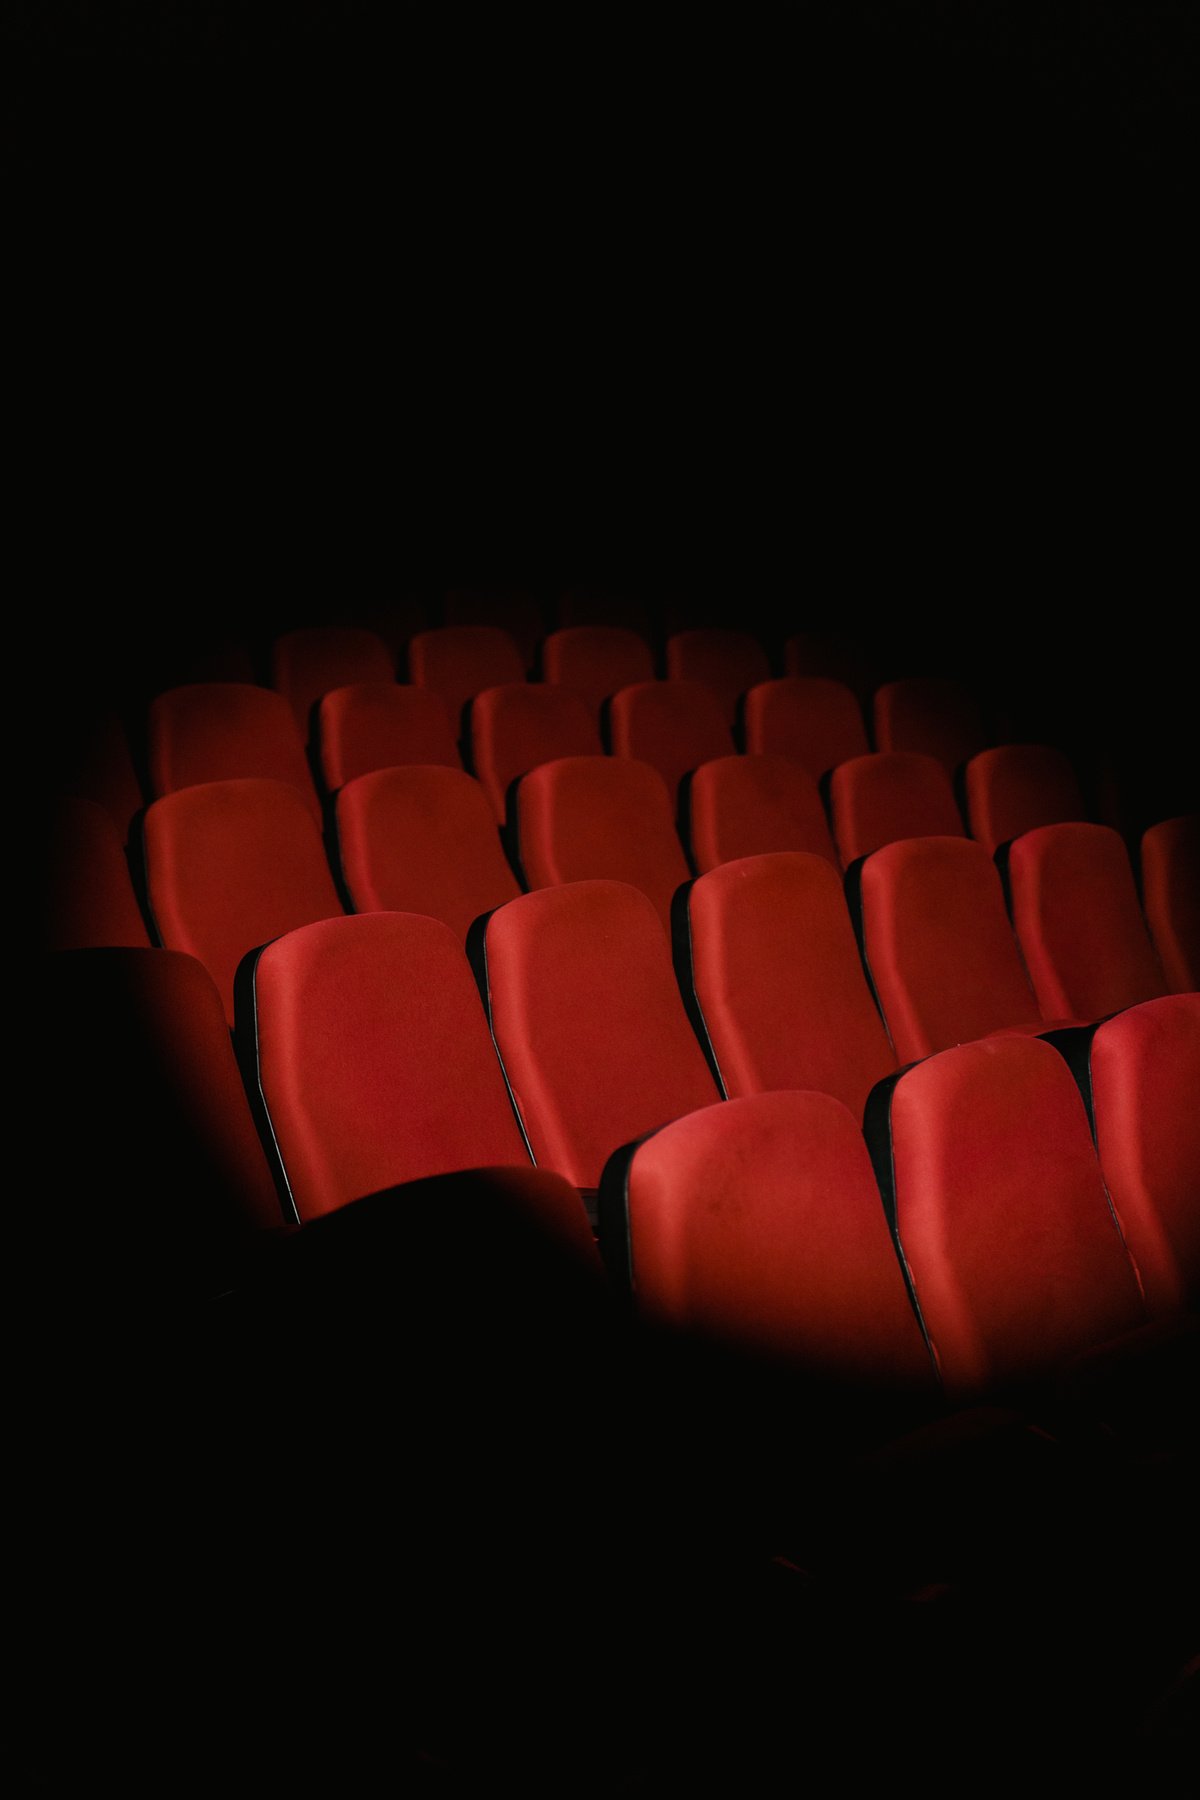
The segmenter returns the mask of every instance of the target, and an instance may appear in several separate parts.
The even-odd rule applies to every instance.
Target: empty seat
[[[1041,825],[1084,819],[1085,813],[1078,782],[1069,760],[1059,750],[1047,745],[1018,744],[1002,746],[980,752],[967,763],[964,776],[966,804],[971,833],[990,853],[1019,835]]]
[[[63,950],[103,946],[149,947],[150,940],[138,905],[120,836],[109,812],[95,801],[66,797],[53,805],[44,825],[43,857],[36,876],[43,882],[41,925],[43,942],[48,949]]]
[[[1200,814],[1192,814],[1162,822],[1146,831],[1141,842],[1141,862],[1145,915],[1171,991],[1181,993],[1200,990]]]
[[[406,913],[380,913],[325,921],[289,933],[266,947],[253,963],[247,1019],[238,1023],[251,1047],[262,1099],[284,1177],[299,1219],[306,1220],[405,1181],[476,1167],[525,1164],[529,1161],[492,1047],[483,1010],[461,943],[441,921]]]
[[[584,881],[531,893],[492,914],[478,944],[493,1034],[536,1163],[561,1173],[583,1189],[596,1189],[607,1157],[622,1144],[719,1097],[683,1010],[659,917],[647,897],[621,882]]]
[[[999,875],[983,847],[966,838],[937,837],[906,840],[883,847],[851,870],[847,884],[863,957],[901,1064],[1001,1030],[1043,1030],[1053,1024],[1078,1022],[1072,1015],[1046,1015],[1043,1024],[1007,914]]]
[[[463,710],[469,701],[486,688],[524,680],[526,671],[515,641],[506,631],[494,626],[445,627],[416,634],[409,643],[409,670],[412,683],[440,694],[448,709],[456,734],[461,727]]]
[[[784,647],[784,671],[786,677],[832,679],[849,688],[861,703],[866,703],[878,683],[879,675],[869,656],[863,654],[862,636],[832,636],[827,633],[799,632],[789,636]]]
[[[89,719],[68,720],[61,733],[64,743],[52,747],[51,755],[57,753],[57,767],[53,784],[58,792],[92,800],[104,807],[117,828],[122,844],[127,842],[132,821],[145,804],[123,726],[116,714],[104,713]]]
[[[238,684],[194,684],[169,690],[155,698],[148,713],[148,742],[151,779],[155,795],[162,796],[199,784],[245,778],[260,778],[288,782],[303,795],[315,819],[321,820],[320,806],[293,711],[284,697],[269,690]]]
[[[866,1146],[857,1122],[842,1103],[826,1094],[789,1092],[757,1096],[697,1110],[614,1156],[605,1172],[600,1195],[601,1244],[607,1259],[625,1272],[642,1313],[675,1327],[697,1330],[814,1370],[827,1379],[855,1379],[933,1389],[933,1367],[892,1246]]]
[[[654,679],[653,657],[649,645],[637,632],[616,626],[595,625],[561,629],[549,635],[542,646],[542,671],[545,682],[573,689],[599,718],[603,702],[622,687]]]
[[[321,773],[330,793],[357,777],[376,770],[411,764],[460,767],[455,733],[446,704],[435,691],[380,680],[338,688],[322,697],[318,714],[318,736]]]
[[[295,927],[342,912],[315,821],[300,794],[285,782],[246,779],[190,786],[153,803],[145,815],[145,852],[148,901],[159,939],[168,948],[185,951],[201,960],[215,979],[231,1024],[234,1016],[234,978],[239,962],[250,951]]]
[[[504,629],[517,645],[526,671],[533,666],[538,645],[544,633],[544,623],[540,605],[535,596],[525,591],[510,589],[458,589],[449,590],[445,597],[444,620],[446,627],[492,626]]]
[[[937,757],[951,774],[963,763],[986,746],[987,739],[978,703],[956,682],[932,678],[898,680],[879,687],[874,698],[874,734],[878,751],[914,751]]]
[[[913,837],[966,835],[950,779],[943,765],[932,757],[913,752],[893,752],[857,757],[834,768],[829,779],[830,814],[837,846],[845,866],[889,843]]]
[[[1165,981],[1140,910],[1128,854],[1118,833],[1106,826],[1081,823],[1044,826],[1020,836],[1008,847],[1006,865],[1013,922],[1043,1015],[1090,1020],[1166,993]]]
[[[669,637],[666,646],[666,671],[669,679],[696,682],[707,688],[721,703],[727,723],[731,725],[736,721],[739,700],[747,690],[771,677],[769,659],[760,643],[748,633],[737,630],[710,628],[680,631]]]
[[[756,857],[724,865],[692,883],[681,900],[675,939],[677,973],[702,1041],[707,1044],[725,1095],[732,1097],[779,1089],[812,1089],[838,1097],[859,1119],[873,1084],[896,1068],[896,1061],[864,976],[840,880],[828,861],[812,855],[791,853]]]
[[[1098,1025],[1089,1036],[1088,1080],[1096,1142],[1104,1177],[1131,1255],[1139,1271],[1151,1315],[1168,1313],[1200,1299],[1200,995],[1181,993],[1139,1004]]]
[[[420,913],[441,920],[463,941],[473,920],[519,894],[520,889],[502,850],[495,817],[479,784],[462,770],[433,766],[383,769],[348,782],[336,796],[336,823],[339,859],[347,891],[356,912],[392,911]]]
[[[788,677],[759,684],[746,692],[744,714],[746,751],[787,756],[817,777],[839,763],[868,753],[869,749],[861,708],[852,690],[838,681],[816,677]]]
[[[609,718],[612,753],[645,762],[660,771],[674,803],[683,777],[704,762],[733,753],[735,746],[721,704],[707,688],[691,681],[642,682],[620,690],[611,700]]]
[[[808,851],[837,864],[837,857],[815,780],[806,770],[783,757],[768,755],[725,756],[702,765],[693,772],[687,791],[689,843],[696,868],[702,873],[730,860],[777,851]]]
[[[947,1392],[962,1400],[1047,1375],[1076,1353],[1139,1326],[1146,1319],[1138,1281],[1113,1215],[1090,1136],[1084,1106],[1065,1062],[1050,1045],[1026,1037],[1001,1037],[948,1050],[880,1084],[868,1104],[866,1134],[896,1237]]]
[[[661,776],[648,765],[626,758],[578,757],[552,762],[529,772],[518,785],[515,818],[517,852],[526,884],[532,889],[560,886],[570,882],[597,879],[621,881],[639,889],[654,905],[669,934],[673,895],[690,873],[673,821],[674,809]]]
[[[469,728],[472,766],[501,823],[506,819],[508,790],[512,782],[532,768],[556,758],[601,755],[603,750],[597,724],[585,703],[575,694],[549,685],[520,682],[482,691],[471,704]]]
[[[556,612],[557,624],[562,629],[599,627],[627,630],[648,641],[652,638],[652,623],[649,606],[635,596],[610,590],[588,587],[564,590],[557,595]]]
[[[395,670],[392,653],[382,639],[369,630],[347,627],[297,629],[276,638],[271,651],[271,684],[291,704],[302,736],[308,740],[314,705],[333,689],[363,682],[394,680]]]

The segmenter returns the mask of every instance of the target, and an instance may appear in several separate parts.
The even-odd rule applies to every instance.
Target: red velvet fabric
[[[150,940],[137,902],[120,837],[109,811],[94,801],[66,797],[54,805],[46,825],[43,905],[40,923],[45,947],[60,950],[105,946],[150,947]]]
[[[533,594],[517,590],[454,589],[446,593],[444,604],[444,623],[447,628],[500,627],[513,639],[520,653],[525,670],[532,668],[544,629],[541,607]]]
[[[409,672],[413,684],[438,692],[446,704],[456,733],[459,727],[464,706],[485,688],[524,680],[526,670],[518,647],[508,632],[493,626],[461,626],[436,629],[416,634],[409,643]]]
[[[405,765],[440,765],[455,768],[461,767],[454,729],[444,700],[432,690],[380,681],[354,684],[328,692],[320,702],[318,732],[322,777],[330,793],[362,775],[378,770]]]
[[[693,987],[727,1094],[731,1097],[778,1089],[811,1089],[836,1096],[860,1118],[872,1085],[895,1069],[896,1061],[865,979],[839,879],[825,859],[803,853],[784,853],[731,862],[695,881],[688,898]]]
[[[620,881],[637,888],[652,901],[669,935],[673,895],[691,875],[673,823],[673,808],[661,775],[645,764],[626,758],[576,757],[552,762],[530,771],[519,784],[516,807],[518,852],[525,879],[532,890],[592,879]]]
[[[739,630],[708,628],[680,631],[669,637],[666,646],[666,671],[669,679],[696,682],[707,688],[719,701],[730,726],[735,722],[739,700],[748,689],[769,679],[771,671],[766,652],[753,636]]]
[[[381,913],[325,921],[290,933],[265,949],[255,965],[255,1024],[260,1084],[299,1217],[306,1220],[400,1182],[462,1169],[529,1162],[491,1045],[484,1013],[462,946],[442,922],[409,914]]]
[[[801,851],[823,856],[837,867],[837,855],[814,778],[805,770],[782,756],[752,754],[719,758],[700,766],[693,774],[689,792],[689,836],[696,868],[703,873],[731,860],[772,852]]]
[[[1200,813],[1170,819],[1150,828],[1142,837],[1141,854],[1145,915],[1171,992],[1182,993],[1200,990]]]
[[[966,803],[972,836],[993,854],[997,848],[1027,831],[1045,824],[1081,820],[1086,816],[1078,781],[1068,759],[1052,746],[1020,744],[984,750],[970,760],[965,769]]]
[[[356,912],[392,911],[417,913],[440,919],[463,941],[474,919],[515,897],[521,891],[502,851],[494,815],[477,781],[459,769],[415,766],[380,770],[348,782],[336,796],[336,820],[341,868]]]
[[[622,1144],[717,1098],[714,1082],[684,1014],[660,920],[647,896],[620,882],[585,881],[528,894],[496,912],[488,923],[486,941],[489,996],[493,1033],[538,1164],[557,1170],[582,1188],[596,1188],[607,1157]]]
[[[877,689],[874,700],[874,734],[878,751],[912,751],[935,756],[952,775],[959,765],[986,747],[987,739],[977,701],[955,682],[932,678],[892,681]]]
[[[787,756],[816,777],[849,758],[868,754],[869,748],[861,708],[853,692],[840,682],[824,678],[795,676],[760,683],[746,693],[744,720],[747,752]]]
[[[127,842],[131,823],[144,804],[143,797],[123,727],[115,714],[104,713],[86,725],[76,727],[69,765],[61,769],[57,785],[59,792],[89,799],[103,806],[113,820],[123,844]]]
[[[949,776],[937,759],[914,752],[895,752],[857,757],[834,768],[830,781],[830,808],[834,834],[844,866],[890,843],[913,837],[966,835]]]
[[[292,710],[284,697],[266,689],[227,683],[202,683],[176,688],[158,696],[151,704],[148,720],[148,747],[152,786],[158,797],[195,785],[241,778],[262,778],[288,782],[303,795],[315,819],[320,822],[321,808]]]
[[[1065,1016],[1091,1019],[1166,993],[1166,984],[1142,917],[1127,853],[1119,834],[1106,826],[1071,822],[1037,828],[1016,839],[1009,848],[1008,873],[1013,922],[1044,1018]]]
[[[637,1148],[627,1175],[630,1261],[638,1309],[672,1325],[704,1331],[838,1377],[866,1378],[876,1383],[933,1387],[932,1365],[897,1262],[862,1134],[844,1104],[824,1094],[783,1091],[704,1108],[668,1126]]]
[[[731,754],[735,747],[721,704],[709,690],[696,682],[668,681],[634,684],[613,695],[610,706],[610,729],[613,754],[646,762],[661,773],[674,804],[682,777],[706,761]]]
[[[571,688],[589,707],[598,720],[603,701],[622,687],[654,679],[654,662],[650,647],[637,632],[616,626],[593,625],[561,629],[549,635],[542,646],[542,671],[545,682]]]
[[[905,1073],[891,1099],[891,1146],[898,1235],[947,1391],[955,1400],[972,1398],[1052,1371],[1075,1353],[1145,1322],[1140,1286],[1109,1205],[1079,1092],[1065,1063],[1051,1046],[1030,1037],[1002,1037],[949,1050]]]
[[[303,739],[309,738],[313,706],[329,691],[356,683],[395,680],[394,656],[385,643],[371,631],[350,627],[302,628],[277,637],[271,650],[271,684],[291,704]]]
[[[145,816],[145,849],[149,905],[158,934],[165,947],[185,951],[203,963],[215,980],[232,1024],[234,975],[244,954],[295,927],[342,912],[319,834],[303,798],[287,783],[263,780],[239,780],[191,786],[153,803]]]
[[[1102,1170],[1131,1254],[1141,1274],[1150,1313],[1164,1314],[1200,1299],[1200,995],[1184,994],[1156,999],[1118,1014],[1098,1028],[1091,1044],[1090,1069],[1096,1138]]]
[[[936,837],[907,840],[884,847],[866,860],[860,873],[865,956],[899,1062],[903,1064],[1008,1027],[1044,1028],[1007,915],[999,875],[983,847],[967,838]]]
[[[522,682],[484,690],[474,698],[470,711],[470,738],[472,766],[501,824],[505,820],[508,789],[513,780],[540,764],[562,757],[584,757],[604,754],[598,727],[585,702],[570,691],[549,685]]]

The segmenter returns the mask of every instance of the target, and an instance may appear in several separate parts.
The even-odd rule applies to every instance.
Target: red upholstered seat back
[[[1015,840],[1008,849],[1007,869],[1014,927],[1044,1016],[1091,1019],[1166,993],[1165,981],[1142,917],[1127,853],[1119,834],[1107,827],[1082,822],[1042,826]]]
[[[347,627],[295,629],[276,639],[271,650],[271,684],[292,706],[301,735],[308,740],[313,706],[329,691],[355,683],[394,680],[395,669],[392,653],[382,639],[369,630]]]
[[[315,819],[320,820],[320,806],[305,755],[303,742],[288,701],[272,691],[235,683],[204,683],[175,688],[158,696],[151,704],[148,720],[148,743],[151,778],[155,794],[163,796],[194,785],[243,778],[261,778],[288,782],[303,795]]]
[[[446,628],[500,627],[509,635],[517,647],[525,669],[532,667],[538,644],[545,631],[540,604],[533,594],[521,590],[467,589],[458,588],[447,592],[444,603],[444,620]]]
[[[937,759],[914,752],[891,752],[855,758],[834,768],[830,780],[830,806],[834,836],[845,867],[886,844],[913,837],[966,835],[948,773]]]
[[[326,694],[320,703],[318,730],[322,776],[331,793],[362,774],[403,765],[438,765],[459,768],[460,760],[449,712],[440,695],[428,689],[382,681],[344,686]]]
[[[647,897],[621,882],[585,881],[528,894],[500,909],[488,922],[485,939],[486,976],[493,1033],[536,1160],[585,1188],[596,1188],[606,1159],[619,1146],[719,1096],[682,1007],[660,918]]]
[[[707,628],[680,631],[669,637],[666,646],[667,678],[700,683],[718,699],[728,724],[735,723],[739,699],[749,689],[770,677],[771,671],[766,653],[756,639],[748,633],[729,629]]]
[[[149,904],[158,936],[167,948],[185,951],[203,963],[217,983],[230,1023],[233,1019],[234,979],[239,962],[250,951],[297,926],[342,912],[316,824],[300,794],[286,783],[264,780],[213,782],[183,789],[151,804],[145,816],[145,851]]]
[[[532,770],[518,784],[516,812],[518,852],[524,876],[531,889],[561,886],[570,882],[597,879],[621,881],[637,888],[651,900],[669,934],[672,898],[690,874],[673,822],[673,808],[661,776],[652,767],[629,758],[569,757]]]
[[[644,682],[624,688],[612,697],[610,708],[611,745],[615,755],[634,758],[650,764],[662,775],[674,803],[682,777],[704,762],[734,753],[733,737],[720,702],[706,687],[692,681]]]
[[[265,949],[254,964],[254,1015],[238,1027],[253,1032],[259,1081],[286,1178],[301,1219],[311,1218],[403,1181],[468,1168],[529,1162],[489,1038],[483,1009],[461,944],[442,922],[409,914],[381,913],[325,921],[288,934]]]
[[[526,669],[513,637],[499,627],[479,626],[446,627],[419,633],[410,641],[408,655],[412,683],[439,692],[448,709],[454,730],[458,732],[465,704],[486,688],[524,680]]]
[[[897,1065],[865,978],[839,878],[826,860],[812,855],[788,852],[729,863],[696,880],[687,896],[689,970],[680,969],[680,981],[691,987],[726,1092],[730,1097],[778,1089],[812,1089],[838,1097],[860,1119],[870,1088]]]
[[[505,818],[509,784],[532,768],[557,758],[604,754],[598,727],[583,699],[567,690],[547,685],[522,682],[484,690],[474,698],[470,711],[471,764],[501,823]]]
[[[1035,1037],[1001,1037],[947,1051],[900,1075],[891,1089],[886,1122],[879,1115],[889,1088],[879,1090],[868,1111],[868,1135],[886,1190],[890,1182],[898,1238],[946,1388],[955,1398],[966,1398],[1048,1373],[1076,1352],[1138,1326],[1146,1318],[1140,1287],[1108,1201],[1079,1092],[1062,1057]]]
[[[582,698],[598,719],[603,701],[623,687],[653,679],[654,665],[650,647],[637,632],[616,626],[593,625],[566,628],[548,635],[542,647],[542,671],[545,682],[568,687]]]
[[[383,769],[348,782],[337,794],[336,813],[339,858],[348,893],[357,912],[390,911],[419,913],[442,920],[462,941],[475,918],[519,894],[520,889],[502,850],[495,818],[479,783],[459,769],[417,766]]]
[[[1057,749],[1044,745],[1018,744],[1002,746],[981,752],[970,760],[965,769],[966,802],[971,833],[990,853],[1019,835],[1041,825],[1083,819],[1085,814],[1078,782],[1069,760]]]
[[[753,755],[721,757],[694,770],[688,792],[689,834],[694,863],[701,873],[738,858],[774,852],[803,851],[823,856],[837,867],[837,855],[814,778],[797,764],[781,756]]]
[[[137,902],[120,837],[109,811],[94,801],[66,797],[54,805],[45,823],[44,863],[38,875],[45,881],[41,924],[45,947],[60,950],[105,946],[149,947],[150,940]]]
[[[143,805],[143,797],[123,725],[114,713],[102,713],[87,719],[70,721],[52,752],[58,763],[53,786],[61,794],[87,798],[103,806],[116,827],[122,844],[127,842],[132,821]]]
[[[1181,993],[1200,990],[1200,813],[1171,819],[1150,828],[1143,836],[1141,851],[1144,902],[1146,918],[1171,991]]]
[[[914,751],[937,757],[951,774],[964,762],[986,746],[987,738],[977,701],[957,683],[934,678],[914,678],[887,683],[877,689],[874,700],[874,725],[876,748],[880,751]]]
[[[845,760],[867,754],[869,749],[861,708],[855,694],[840,682],[825,678],[791,676],[758,684],[746,693],[744,719],[747,751],[788,756],[816,777]]]

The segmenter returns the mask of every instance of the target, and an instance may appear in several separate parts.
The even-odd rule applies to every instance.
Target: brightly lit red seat
[[[586,703],[573,692],[547,684],[520,682],[484,690],[471,702],[469,722],[471,764],[501,823],[506,818],[509,789],[514,780],[540,764],[564,757],[600,756],[603,752],[598,726]]]
[[[243,778],[262,778],[290,783],[303,795],[316,821],[321,817],[320,805],[292,708],[283,697],[270,690],[234,683],[199,683],[172,689],[156,697],[148,710],[148,745],[151,779],[155,794],[160,797],[194,785]]]
[[[745,695],[744,722],[746,751],[791,757],[816,778],[843,761],[867,754],[869,749],[861,708],[855,694],[840,682],[825,678],[791,676],[754,685]]]
[[[829,805],[834,837],[844,866],[889,843],[912,837],[966,835],[949,775],[937,759],[915,752],[892,752],[856,757],[833,768],[829,778]]]
[[[330,626],[296,629],[276,638],[271,649],[271,685],[290,702],[302,736],[308,741],[314,705],[329,691],[356,683],[394,680],[395,670],[392,653],[382,639],[364,628]]]
[[[732,860],[771,852],[806,851],[823,856],[837,867],[838,859],[815,780],[806,770],[783,756],[765,755],[726,756],[698,766],[686,785],[687,833],[693,860],[700,873]]]

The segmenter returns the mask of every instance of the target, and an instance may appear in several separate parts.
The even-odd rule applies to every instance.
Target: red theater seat
[[[1049,1015],[1039,1023],[1037,1006],[1006,911],[999,875],[983,847],[966,838],[937,837],[906,840],[884,847],[851,870],[848,880],[851,906],[867,968],[901,1064],[1005,1029],[1039,1031],[1075,1021],[1072,1015]]]
[[[1076,1353],[1138,1327],[1146,1318],[1138,1280],[1111,1210],[1078,1090],[1064,1061],[1050,1045],[1028,1037],[1002,1037],[945,1051],[879,1085],[868,1104],[866,1134],[898,1242],[947,1392],[954,1400],[969,1400],[1049,1375]]]
[[[239,962],[251,950],[296,927],[343,911],[324,854],[321,836],[301,795],[286,783],[263,780],[237,780],[192,786],[154,802],[145,815],[145,855],[149,905],[160,940],[168,948],[186,951],[204,964],[217,983],[229,1020],[233,1022],[234,978]]]
[[[747,755],[718,758],[695,769],[687,789],[689,842],[696,868],[703,873],[733,859],[780,851],[807,851],[824,857],[837,866],[837,855],[814,778],[805,770],[782,756]]]
[[[438,692],[446,704],[456,734],[461,724],[464,707],[483,689],[523,681],[527,672],[516,644],[508,632],[493,626],[462,626],[436,629],[416,634],[409,644],[409,670],[413,684]]]
[[[271,684],[292,706],[302,738],[308,741],[313,708],[322,697],[334,689],[358,683],[395,680],[394,659],[386,644],[370,630],[346,627],[296,629],[276,639],[271,650]]]
[[[525,776],[518,785],[516,807],[517,852],[525,879],[531,889],[558,887],[570,882],[598,879],[623,882],[639,889],[654,905],[669,934],[673,895],[691,874],[673,824],[673,807],[660,774],[645,764],[625,758],[573,757],[542,765]]]
[[[562,591],[557,597],[556,614],[558,626],[563,629],[586,628],[614,628],[630,631],[648,642],[653,634],[649,609],[633,596],[602,590],[576,588]]]
[[[614,1156],[605,1172],[600,1197],[601,1245],[609,1263],[625,1270],[641,1313],[673,1327],[696,1330],[819,1372],[825,1377],[934,1390],[932,1364],[894,1252],[866,1148],[856,1121],[841,1102],[824,1094],[786,1091],[697,1110]]]
[[[901,680],[885,684],[876,691],[874,702],[874,723],[876,747],[879,751],[913,751],[934,756],[953,774],[958,766],[984,748],[988,742],[976,700],[955,682],[931,678]]]
[[[41,920],[43,942],[48,949],[67,950],[104,946],[150,947],[150,939],[136,899],[122,843],[110,813],[99,804],[86,799],[65,798],[53,804],[45,829],[45,860],[40,873],[45,882]]]
[[[549,685],[523,682],[484,690],[471,702],[469,727],[472,766],[501,824],[506,818],[508,789],[513,781],[538,765],[558,758],[598,756],[603,753],[598,727],[587,706],[577,695]]]
[[[668,638],[666,648],[666,671],[669,679],[695,682],[707,688],[720,701],[728,725],[735,723],[740,698],[750,688],[769,679],[771,671],[767,655],[756,639],[748,633],[736,630],[710,628],[680,631]]]
[[[707,688],[692,681],[644,682],[622,689],[611,698],[609,721],[613,754],[636,759],[656,768],[665,781],[674,804],[683,777],[704,762],[734,753],[735,746],[721,704]]]
[[[744,717],[746,750],[789,757],[817,777],[844,760],[868,754],[869,748],[861,708],[853,692],[838,681],[816,677],[791,677],[759,683],[746,693]]]
[[[356,912],[394,911],[418,913],[442,920],[462,941],[475,918],[517,896],[520,890],[502,850],[494,815],[478,782],[459,769],[416,767],[383,769],[348,782],[336,796],[336,819],[340,864],[348,893]]]
[[[1145,915],[1171,991],[1181,993],[1200,990],[1200,813],[1171,819],[1150,828],[1142,838],[1141,857]]]
[[[381,681],[357,684],[332,690],[321,700],[318,717],[318,738],[322,777],[330,793],[359,776],[377,770],[410,764],[461,767],[455,734],[446,705],[438,694],[423,688]]]
[[[532,594],[514,590],[455,589],[448,592],[445,599],[444,619],[446,628],[499,627],[510,636],[518,648],[526,670],[532,667],[544,629],[541,607]]]
[[[1165,981],[1140,910],[1127,853],[1118,832],[1101,825],[1070,823],[1040,827],[1015,840],[1007,850],[1007,874],[1013,922],[1043,1015],[1090,1020],[1166,993]]]
[[[871,1086],[896,1068],[896,1060],[865,980],[840,880],[828,862],[810,854],[765,855],[727,864],[690,884],[674,936],[680,987],[694,1002],[693,1020],[710,1050],[725,1094],[732,1097],[779,1089],[811,1089],[836,1096],[860,1118]]]
[[[183,686],[159,695],[150,705],[148,725],[149,762],[154,793],[161,797],[195,785],[242,778],[260,778],[288,782],[303,795],[316,821],[321,819],[321,809],[292,709],[283,697],[271,691],[239,684],[214,683]]]
[[[596,1189],[607,1157],[622,1144],[719,1097],[684,1012],[659,917],[647,897],[621,882],[585,881],[524,895],[492,915],[482,936],[483,972],[494,1038],[536,1162],[562,1174],[583,1189]]]
[[[570,688],[582,698],[598,719],[603,702],[622,687],[650,680],[654,677],[653,657],[649,645],[637,632],[616,626],[593,625],[561,629],[549,635],[542,646],[542,671],[545,682]]]
[[[861,756],[839,765],[830,775],[829,796],[834,836],[845,867],[889,843],[914,837],[966,835],[949,776],[937,759],[911,751]]]
[[[1049,745],[1007,745],[981,752],[970,760],[965,769],[965,797],[972,836],[992,854],[1003,844],[1037,826],[1084,819],[1085,814],[1078,781],[1067,757]]]
[[[487,1024],[462,946],[442,922],[410,914],[381,913],[329,920],[290,933],[264,948],[253,965],[251,1012],[238,1026],[251,1043],[264,1105],[288,1189],[302,1222],[402,1182],[452,1171],[529,1162],[488,1034]]]
[[[86,721],[68,722],[69,747],[54,784],[58,792],[92,800],[104,807],[117,828],[122,844],[127,842],[131,823],[144,804],[142,792],[134,767],[125,732],[117,715],[107,713]]]

